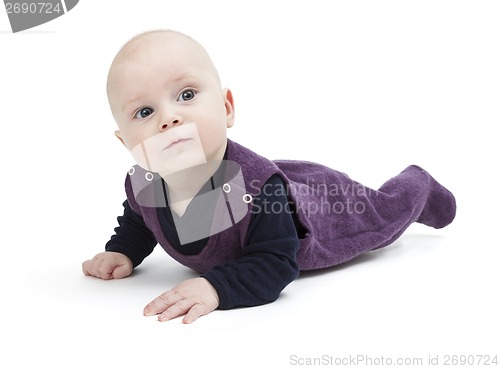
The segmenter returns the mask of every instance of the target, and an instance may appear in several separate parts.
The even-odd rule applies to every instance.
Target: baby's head
[[[131,152],[140,165],[149,170],[167,173],[212,160],[222,160],[225,150],[227,137],[226,130],[234,124],[234,106],[230,90],[222,88],[218,74],[208,54],[200,44],[189,37],[175,31],[159,30],[144,33],[137,36],[124,45],[113,60],[108,76],[107,91],[111,110],[119,129],[115,134]]]

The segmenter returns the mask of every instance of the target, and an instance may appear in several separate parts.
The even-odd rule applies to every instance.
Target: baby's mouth
[[[191,138],[179,138],[174,140],[168,145],[163,149],[166,150],[174,147],[181,144],[189,141],[193,139]]]

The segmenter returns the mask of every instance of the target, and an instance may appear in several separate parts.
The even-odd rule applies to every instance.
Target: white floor
[[[21,240],[7,248],[2,269],[1,335],[4,339],[2,361],[10,361],[9,368],[44,367],[63,368],[165,366],[183,363],[189,368],[215,362],[222,368],[289,367],[312,360],[344,360],[356,358],[360,365],[372,360],[422,359],[424,364],[437,355],[443,363],[447,355],[498,355],[499,310],[498,287],[498,243],[486,233],[471,231],[465,215],[447,229],[438,232],[416,224],[398,241],[390,247],[362,256],[342,267],[304,275],[287,287],[277,302],[261,307],[214,312],[190,325],[183,325],[179,319],[163,323],[141,314],[143,306],[151,299],[180,281],[197,274],[173,262],[159,247],[127,280],[105,281],[83,276],[79,270],[79,263],[90,253],[71,249],[73,244],[55,245],[56,254],[32,246],[28,253],[26,243]]]
[[[300,3],[259,1],[239,7],[226,0],[183,2],[100,2],[84,0],[63,17],[24,34],[10,34],[6,16],[0,13],[0,159],[0,260],[0,368],[169,368],[173,367],[264,368],[316,367],[395,364],[424,367],[451,367],[465,359],[476,364],[500,354],[499,250],[498,135],[492,131],[500,120],[498,105],[500,98],[499,8],[496,2],[421,1],[337,2],[323,9]],[[143,307],[153,298],[195,273],[175,263],[159,247],[127,280],[103,281],[83,276],[80,263],[102,250],[113,229],[124,198],[123,179],[132,160],[113,135],[115,126],[107,105],[105,82],[110,61],[122,43],[139,32],[158,27],[174,28],[201,40],[219,68],[224,83],[233,89],[238,120],[229,137],[268,157],[318,161],[345,172],[374,189],[410,164],[420,164],[457,195],[457,220],[442,231],[415,224],[392,246],[364,255],[342,267],[306,274],[288,286],[276,302],[262,307],[215,312],[187,326],[178,319],[165,323],[141,315]]]

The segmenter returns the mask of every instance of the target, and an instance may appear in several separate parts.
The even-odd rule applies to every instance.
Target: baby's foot
[[[456,211],[456,202],[455,198],[451,192],[437,182],[432,176],[428,175],[430,182],[430,191],[425,205],[420,216],[417,221],[418,222],[434,228],[443,228],[452,222],[455,217]]]

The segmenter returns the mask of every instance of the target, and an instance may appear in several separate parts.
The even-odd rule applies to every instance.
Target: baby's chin
[[[207,162],[206,157],[200,142],[195,139],[189,139],[174,144],[168,148],[153,150],[150,146],[148,150],[141,146],[131,151],[133,157],[137,164],[147,171],[154,172],[164,175],[170,175],[174,173],[179,172],[192,167],[198,166]]]
[[[167,175],[192,167],[206,163],[206,156],[195,123],[188,123],[157,134],[145,140],[130,150],[132,156],[138,165],[148,171],[159,173],[163,173]]]
[[[174,174],[206,163],[205,153],[201,150],[191,147],[196,145],[187,143],[181,148],[177,148],[169,152],[162,151],[155,160],[151,164],[152,171],[159,173],[162,177]]]

